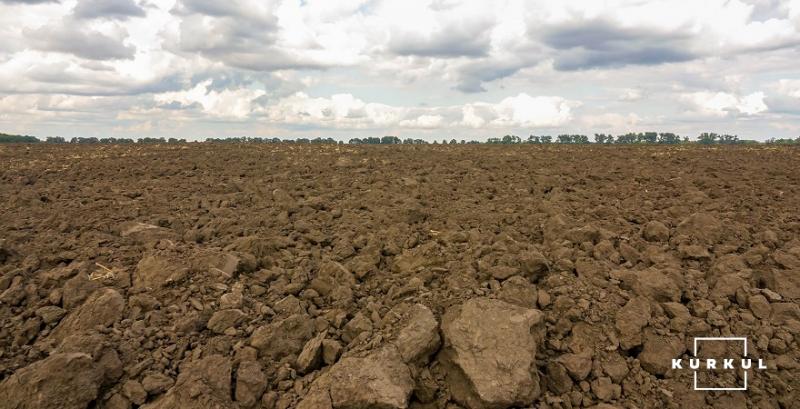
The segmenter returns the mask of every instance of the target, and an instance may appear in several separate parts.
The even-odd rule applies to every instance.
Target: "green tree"
[[[606,140],[606,135],[604,134],[594,134],[594,139],[595,143],[602,144],[604,144]]]
[[[0,143],[37,143],[41,140],[33,136],[23,135],[15,135],[0,133]]]

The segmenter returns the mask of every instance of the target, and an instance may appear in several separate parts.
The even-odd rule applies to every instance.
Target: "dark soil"
[[[226,145],[192,144],[172,146],[0,146],[0,408],[450,408],[797,408],[800,394],[800,151],[789,147],[391,146]],[[690,368],[694,337],[747,336],[749,358],[764,360],[767,370],[750,369],[746,392],[693,391]],[[741,385],[743,370],[701,373],[708,386]],[[737,355],[713,344],[702,351],[710,356]],[[670,369],[672,358],[685,358],[684,369]]]

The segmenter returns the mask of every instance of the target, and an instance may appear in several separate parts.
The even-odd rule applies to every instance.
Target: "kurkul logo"
[[[693,343],[693,354],[695,357],[688,360],[688,365],[684,360],[680,358],[672,360],[672,369],[691,369],[693,372],[693,389],[700,391],[742,391],[748,389],[748,375],[751,370],[763,370],[768,368],[762,359],[753,360],[748,357],[748,341],[746,337],[696,337]],[[732,370],[742,370],[742,385],[726,386],[716,386],[712,387],[700,385],[698,380],[700,371],[707,371]],[[702,359],[698,357],[699,345],[704,342],[731,342],[741,346],[742,353],[741,357],[737,358],[728,356]]]

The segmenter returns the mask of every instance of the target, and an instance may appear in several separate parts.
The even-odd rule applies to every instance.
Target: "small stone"
[[[715,304],[709,300],[703,299],[692,301],[689,305],[693,315],[700,318],[706,318],[709,312],[713,310]]]
[[[32,341],[37,336],[39,332],[41,327],[42,321],[39,317],[35,317],[28,320],[17,331],[17,333],[14,339],[14,344],[18,346],[26,345]]]
[[[649,221],[645,226],[642,232],[642,235],[646,240],[656,242],[664,242],[668,240],[670,232],[668,227],[660,221]]]
[[[648,322],[651,316],[651,309],[649,301],[645,298],[641,297],[637,297],[632,299],[616,313],[616,327],[620,335],[620,347],[625,350],[630,349],[641,344],[641,335],[642,329]]]
[[[611,378],[614,383],[619,383],[626,377],[629,372],[629,369],[626,360],[618,353],[614,352],[609,356],[607,360],[601,364],[603,371]]]
[[[539,251],[530,251],[520,256],[520,269],[524,276],[529,278],[534,281],[538,280],[546,274],[550,269],[548,261]]]
[[[273,307],[276,313],[286,316],[296,314],[301,314],[305,313],[305,309],[304,309],[300,300],[293,295],[289,295],[276,303]]]
[[[259,401],[267,385],[267,381],[266,377],[262,371],[261,366],[258,362],[250,361],[245,361],[240,363],[237,373],[235,398],[242,408],[251,408]]]
[[[738,289],[747,287],[747,282],[735,274],[730,274],[722,276],[718,279],[714,287],[712,294],[717,297],[727,297],[731,298],[734,297]]]
[[[96,281],[90,280],[86,274],[79,273],[65,283],[63,289],[62,301],[64,308],[69,310],[78,306],[93,292],[101,287]]]
[[[111,325],[122,318],[125,305],[125,301],[121,294],[115,290],[110,288],[104,288],[96,291],[79,307],[64,318],[61,321],[52,334],[55,339],[61,340],[69,335],[95,329],[98,327],[107,327]]]
[[[588,351],[577,354],[571,353],[560,356],[556,361],[560,363],[565,367],[567,371],[574,380],[579,381],[584,380],[592,370],[592,360],[591,355]]]
[[[297,314],[278,321],[273,322],[268,325],[257,328],[252,334],[250,340],[250,345],[258,349],[261,355],[274,360],[279,360],[291,354],[295,354],[300,352],[304,343],[313,336],[314,328],[313,320],[307,316]]]
[[[537,291],[535,286],[526,278],[517,275],[509,278],[503,282],[502,287],[497,293],[498,298],[507,302],[527,308],[532,308],[536,306],[537,300]]]
[[[215,312],[209,320],[206,327],[218,334],[222,334],[229,328],[234,328],[240,324],[246,319],[246,315],[241,310],[235,309],[228,309]]]
[[[551,301],[551,298],[548,292],[541,289],[537,291],[538,297],[537,295],[538,303],[539,307],[543,309],[550,305]]]
[[[333,380],[330,387],[330,397],[334,408],[375,408],[398,409],[406,408],[414,385],[410,372],[398,354],[390,349],[380,351],[365,358],[355,358],[351,357],[343,359],[331,369],[330,375]]]
[[[679,357],[685,352],[686,348],[684,344],[679,338],[675,337],[658,335],[654,333],[647,333],[645,337],[643,350],[638,357],[641,367],[652,374],[662,376],[670,369],[671,360]]]
[[[166,257],[155,255],[148,255],[140,260],[133,275],[133,284],[134,288],[146,288],[159,289],[173,282],[177,282],[183,280],[188,273],[188,267],[176,261]]]
[[[771,338],[768,344],[768,348],[769,352],[777,355],[784,354],[788,350],[786,342],[784,340],[777,338]]]
[[[322,341],[323,353],[323,360],[326,365],[331,365],[335,363],[338,359],[342,352],[343,348],[341,344],[338,341],[330,339],[325,339]]]
[[[142,385],[145,391],[150,395],[157,395],[166,391],[174,384],[174,380],[170,377],[166,375],[159,373],[155,373],[146,375],[142,380]]]
[[[372,321],[361,313],[359,311],[345,326],[344,324],[342,339],[346,342],[351,342],[359,335],[363,332],[371,332],[373,328]]]
[[[655,269],[648,269],[640,272],[636,275],[636,279],[633,285],[633,289],[636,294],[641,296],[646,297],[658,302],[676,302],[680,301],[681,291],[677,284],[667,275]]]
[[[488,269],[489,272],[492,277],[498,280],[504,280],[519,273],[519,269],[515,267],[500,265],[496,265],[498,266],[493,266]]]
[[[231,362],[226,358],[220,355],[209,355],[202,358],[181,364],[181,369],[174,386],[169,389],[165,394],[158,396],[153,402],[141,407],[143,409],[166,409],[193,408],[197,407],[227,409],[236,407],[232,400]]]
[[[131,409],[131,403],[124,397],[120,393],[116,393],[110,397],[105,403],[104,408],[107,409]]]
[[[678,246],[678,251],[680,255],[683,259],[702,260],[706,260],[711,258],[711,255],[706,245],[692,245],[682,244]]]
[[[771,314],[771,307],[769,301],[762,295],[759,294],[748,297],[748,305],[754,316],[761,319],[767,319]]]
[[[613,383],[611,379],[607,377],[601,377],[591,382],[591,389],[597,398],[603,401],[608,401],[615,399],[619,397],[621,393],[621,387]]]
[[[147,398],[147,393],[143,387],[142,384],[137,381],[133,380],[128,380],[123,384],[122,391],[123,395],[131,401],[134,405],[140,405],[144,404]]]
[[[432,312],[425,306],[421,304],[416,304],[409,309],[407,323],[399,332],[395,344],[401,356],[406,363],[410,363],[420,361],[425,361],[439,348],[440,342],[440,338],[438,329],[439,325]]]
[[[573,382],[569,374],[563,365],[554,361],[550,361],[547,365],[546,369],[547,369],[545,381],[548,389],[556,395],[560,395],[569,392],[572,388]]]
[[[296,361],[296,368],[300,374],[304,374],[319,368],[322,361],[322,344],[325,337],[324,331],[306,343]]]
[[[238,309],[242,307],[243,301],[243,296],[241,292],[236,291],[224,294],[220,298],[219,304],[221,309]]]

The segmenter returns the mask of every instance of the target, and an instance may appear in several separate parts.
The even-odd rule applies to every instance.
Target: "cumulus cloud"
[[[800,85],[792,76],[800,37],[800,0],[657,0],[559,1],[357,0],[229,0],[0,0],[0,93],[7,96],[0,127],[27,123],[40,130],[67,120],[97,125],[108,131],[148,130],[163,135],[171,131],[193,135],[200,131],[229,133],[222,126],[237,126],[236,132],[284,135],[302,131],[377,134],[396,131],[434,136],[439,129],[463,135],[483,135],[483,128],[502,133],[531,128],[591,133],[594,128],[613,130],[657,125],[662,128],[735,124],[789,129],[800,124],[797,107]],[[91,97],[109,107],[105,118],[87,117],[78,110]],[[71,100],[75,109],[53,110]],[[10,109],[9,97],[24,96],[14,100],[20,109]]]
[[[249,116],[253,109],[253,102],[266,93],[262,90],[242,88],[236,89],[227,89],[220,91],[208,89],[213,81],[207,80],[186,91],[168,92],[157,95],[154,100],[169,109],[180,109],[187,107],[193,109],[201,107],[204,113],[217,117],[244,118]]]
[[[778,93],[787,96],[794,98],[800,98],[800,79],[782,79],[777,82],[775,87]]]
[[[301,92],[280,100],[274,104],[261,108],[258,112],[272,121],[284,121],[290,124],[308,124],[321,125],[342,129],[371,129],[379,127],[395,127],[420,129],[451,128],[493,128],[524,127],[528,128],[549,127],[561,125],[572,119],[571,109],[581,105],[577,102],[554,96],[533,96],[523,93],[513,97],[508,97],[496,103],[491,103],[478,101],[459,106],[436,106],[418,107],[398,106],[376,103],[368,103],[349,94],[336,94],[329,98],[313,97]]]
[[[142,17],[146,16],[145,10],[138,5],[132,0],[79,0],[74,10],[75,16],[80,19],[92,19],[96,18],[119,19],[124,20],[131,17]]]
[[[594,114],[586,115],[581,118],[582,123],[589,129],[611,130],[615,132],[626,132],[636,127],[642,120],[640,116],[634,113],[623,114],[615,113],[604,113],[602,114]]]
[[[643,93],[641,89],[631,88],[626,89],[620,94],[619,99],[623,101],[637,101],[643,99]]]
[[[682,33],[650,31],[642,29],[634,29],[622,28],[605,21],[582,21],[552,28],[542,37],[546,44],[560,51],[555,57],[555,68],[562,70],[575,70],[633,65],[653,65],[674,62],[681,62],[693,59],[695,55],[690,51],[686,35]]]
[[[296,21],[297,16],[287,15],[282,21],[278,16],[282,11],[278,2],[269,1],[239,0],[228,2],[220,2],[208,0],[179,0],[173,10],[173,14],[179,19],[177,37],[170,42],[170,48],[177,52],[202,55],[210,60],[223,63],[231,67],[257,71],[270,71],[292,69],[307,69],[322,68],[331,65],[317,56],[313,50],[323,48],[316,37],[304,31],[307,27],[302,26],[303,20]],[[299,23],[293,27],[291,23]]]
[[[762,92],[756,92],[743,96],[738,96],[730,93],[720,92],[696,92],[682,95],[682,100],[688,103],[696,113],[713,116],[723,117],[731,114],[752,115],[758,114],[767,110],[768,108],[764,101],[766,95]]]
[[[78,23],[66,20],[58,25],[46,26],[36,29],[26,30],[25,34],[33,48],[43,51],[71,54],[84,59],[95,60],[133,59],[136,51],[135,47],[125,44],[124,40],[127,35],[124,29],[115,26],[107,33],[83,27]]]
[[[0,0],[0,3],[11,4],[28,4],[30,5],[35,4],[54,3],[58,3],[61,1],[59,0]]]
[[[569,101],[561,97],[549,96],[541,96],[533,97],[525,93],[521,93],[516,96],[504,98],[499,104],[487,104],[483,103],[473,104],[474,106],[488,108],[495,114],[487,123],[491,125],[502,126],[543,127],[552,127],[562,125],[572,119],[571,109],[580,105],[577,101]]]

